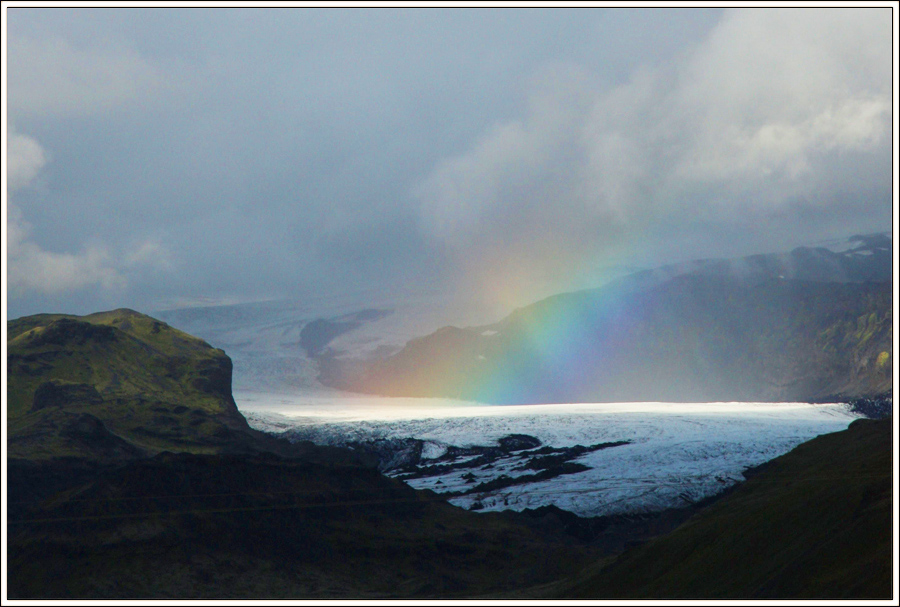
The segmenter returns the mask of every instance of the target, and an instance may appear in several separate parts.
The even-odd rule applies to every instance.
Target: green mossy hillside
[[[770,462],[734,491],[671,533],[625,553],[614,562],[565,585],[545,590],[550,596],[587,598],[726,599],[804,598],[809,599],[888,599],[892,591],[892,433],[893,419],[857,420],[845,431],[820,436]]]
[[[41,314],[7,322],[9,457],[26,459],[83,458],[113,461],[124,454],[147,455],[168,450],[211,454],[235,447],[235,437],[250,430],[231,397],[232,363],[223,351],[151,317],[125,308],[86,316]]]

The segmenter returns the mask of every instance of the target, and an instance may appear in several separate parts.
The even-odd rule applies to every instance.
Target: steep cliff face
[[[67,315],[39,315],[8,321],[9,457],[30,459],[79,458],[103,460],[149,455],[166,450],[211,453],[240,449],[241,436],[253,433],[231,398],[231,362],[224,352],[150,317],[125,309],[79,317]]]
[[[685,274],[647,288],[612,288],[556,296],[519,310],[495,325],[465,329],[449,327],[409,343],[402,351],[387,360],[375,362],[362,372],[326,375],[333,384],[359,391],[401,396],[442,396],[498,403],[648,401],[810,400],[830,395],[855,396],[885,393],[891,389],[892,347],[892,296],[890,283],[832,283],[769,278],[740,279],[727,275]]]

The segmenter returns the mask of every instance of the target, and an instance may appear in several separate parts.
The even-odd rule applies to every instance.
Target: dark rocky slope
[[[543,589],[544,596],[590,598],[631,598],[758,599],[773,598],[890,599],[892,595],[892,435],[893,419],[854,421],[847,431],[820,436],[763,466],[745,483],[671,533],[628,551],[606,567],[598,566],[565,583]]]
[[[585,564],[592,551],[557,530],[541,535],[519,522],[500,515],[479,516],[441,502],[432,494],[416,491],[369,468],[350,465],[325,465],[267,455],[220,455],[164,454],[97,475],[85,483],[61,492],[9,522],[9,597],[14,598],[173,598],[452,597],[502,591],[556,579]]]

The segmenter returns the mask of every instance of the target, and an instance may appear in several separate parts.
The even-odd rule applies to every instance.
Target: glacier
[[[450,503],[480,511],[517,510],[553,505],[584,517],[646,513],[686,506],[712,496],[743,480],[745,471],[781,455],[817,435],[844,430],[858,415],[845,404],[771,403],[594,403],[500,406],[433,398],[392,398],[324,391],[301,393],[235,391],[235,400],[251,426],[267,432],[326,445],[350,445],[382,439],[416,439],[422,442],[421,467],[435,473],[413,474],[401,469],[387,471],[415,488],[450,494]],[[449,447],[496,446],[501,438],[514,434],[536,437],[546,448],[560,449],[609,443],[616,446],[588,451],[570,461],[579,467],[549,479],[535,481],[527,460],[538,457],[537,452],[513,451],[486,463],[470,455],[447,459]],[[481,483],[532,475],[531,482],[474,492]],[[443,457],[444,466],[427,467]]]

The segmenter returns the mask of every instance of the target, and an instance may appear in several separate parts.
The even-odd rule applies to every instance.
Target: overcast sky
[[[617,9],[367,9],[12,9],[8,16],[7,245],[9,318],[40,312],[84,313],[123,306],[148,312],[193,302],[235,302],[282,296],[428,288],[482,294],[503,306],[522,305],[546,293],[593,285],[615,270],[694,258],[781,251],[824,238],[891,229],[892,32],[890,8],[773,10]]]

